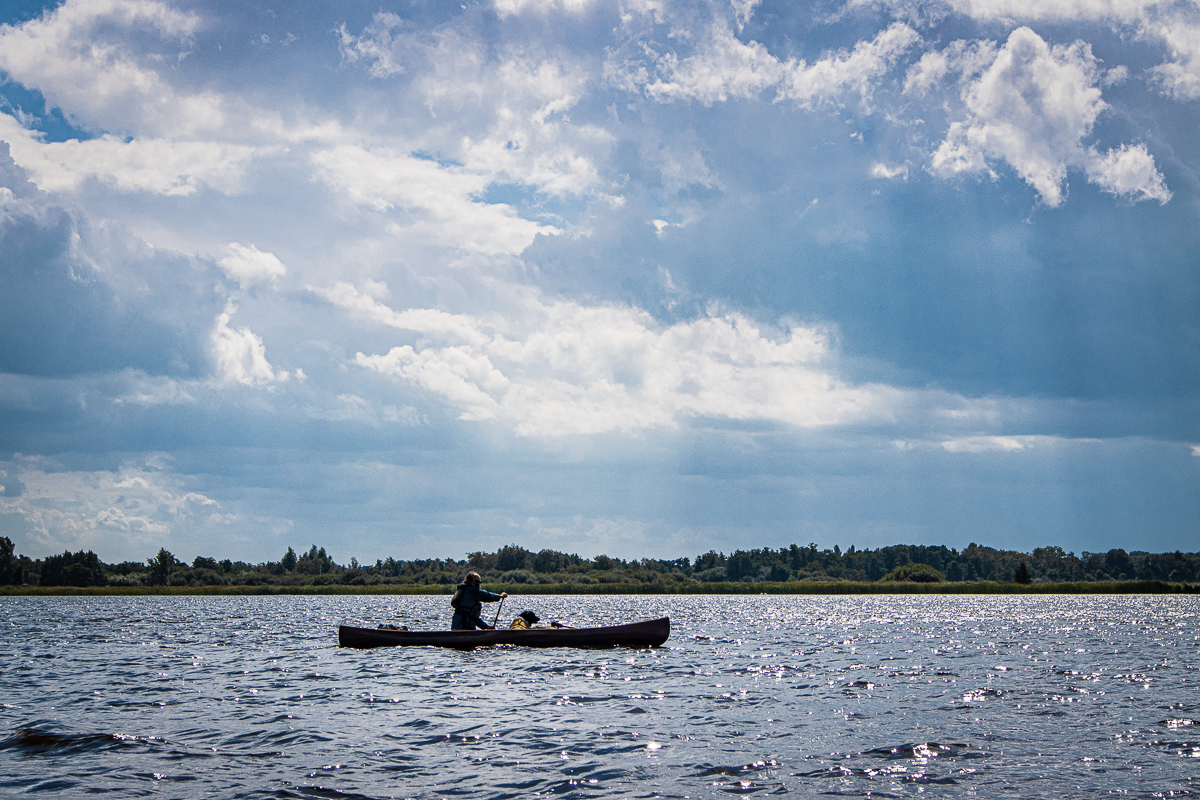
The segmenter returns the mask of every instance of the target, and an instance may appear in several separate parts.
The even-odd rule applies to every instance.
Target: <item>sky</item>
[[[1060,547],[1072,551],[1200,549],[1200,7],[1195,0],[531,0],[320,2],[173,0],[8,1],[0,24],[0,531],[29,557],[90,548],[107,561],[142,560],[159,551],[261,562],[316,543],[337,559],[457,557],[506,545],[636,559],[787,545]]]

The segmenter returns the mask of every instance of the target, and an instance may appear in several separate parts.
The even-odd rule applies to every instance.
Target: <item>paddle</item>
[[[498,621],[499,615],[505,600],[506,599],[502,597],[499,602],[499,604],[493,624],[492,628],[494,629]]]

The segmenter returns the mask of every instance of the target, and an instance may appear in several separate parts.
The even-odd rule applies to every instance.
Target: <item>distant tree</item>
[[[750,554],[742,551],[737,551],[729,557],[726,566],[726,572],[728,580],[733,581],[740,581],[746,578],[751,578],[757,571]]]
[[[193,561],[192,566],[193,569],[205,569],[215,571],[219,570],[219,563],[214,559],[201,556],[197,556]]]
[[[17,583],[18,560],[14,554],[14,543],[7,537],[0,537],[0,585],[12,585]]]
[[[907,563],[895,568],[880,580],[886,582],[903,582],[932,583],[943,582],[945,578],[942,573],[927,564]]]
[[[560,572],[566,570],[571,564],[572,558],[565,554],[549,549],[543,549],[534,556],[532,566],[535,572],[548,573]]]
[[[522,570],[526,568],[533,554],[529,551],[514,544],[503,547],[498,551],[496,561],[496,569],[503,571]]]
[[[1128,553],[1123,549],[1111,549],[1104,557],[1105,568],[1111,577],[1118,579],[1130,580],[1136,577],[1136,568]]]
[[[783,582],[788,580],[790,576],[789,571],[782,563],[777,563],[771,567],[768,576],[768,580],[775,582]]]
[[[297,561],[297,556],[292,547],[289,546],[286,553],[282,558],[280,563],[286,571],[290,572],[295,569]]]
[[[1013,581],[1020,584],[1030,584],[1032,581],[1032,576],[1028,566],[1023,560],[1015,570],[1013,576]]]
[[[158,586],[167,585],[172,570],[178,562],[174,555],[164,548],[161,548],[155,557],[148,559],[149,571],[148,584]]]
[[[38,584],[45,586],[101,586],[107,583],[104,567],[95,553],[91,551],[80,551],[76,553],[65,551],[62,555],[49,556],[42,562]]]

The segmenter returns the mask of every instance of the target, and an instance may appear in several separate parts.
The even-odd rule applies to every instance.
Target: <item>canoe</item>
[[[503,644],[545,648],[552,647],[595,648],[660,646],[668,639],[670,632],[669,617],[629,624],[590,628],[552,628],[444,631],[413,631],[385,630],[339,625],[338,637],[340,646],[360,649],[395,646],[428,646],[464,649]]]

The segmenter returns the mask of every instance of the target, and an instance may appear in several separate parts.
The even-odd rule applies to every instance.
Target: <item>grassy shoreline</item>
[[[489,584],[489,590],[507,592],[511,595],[599,595],[622,594],[645,595],[668,594],[695,595],[736,594],[825,595],[958,594],[1200,594],[1200,585],[1148,580],[1137,581],[1023,584],[990,581],[951,583],[808,582],[752,583],[681,583],[665,585],[625,583],[591,584]],[[243,586],[145,587],[0,587],[0,596],[207,596],[285,595],[450,595],[454,586],[389,585],[363,586],[328,585],[248,585]]]

